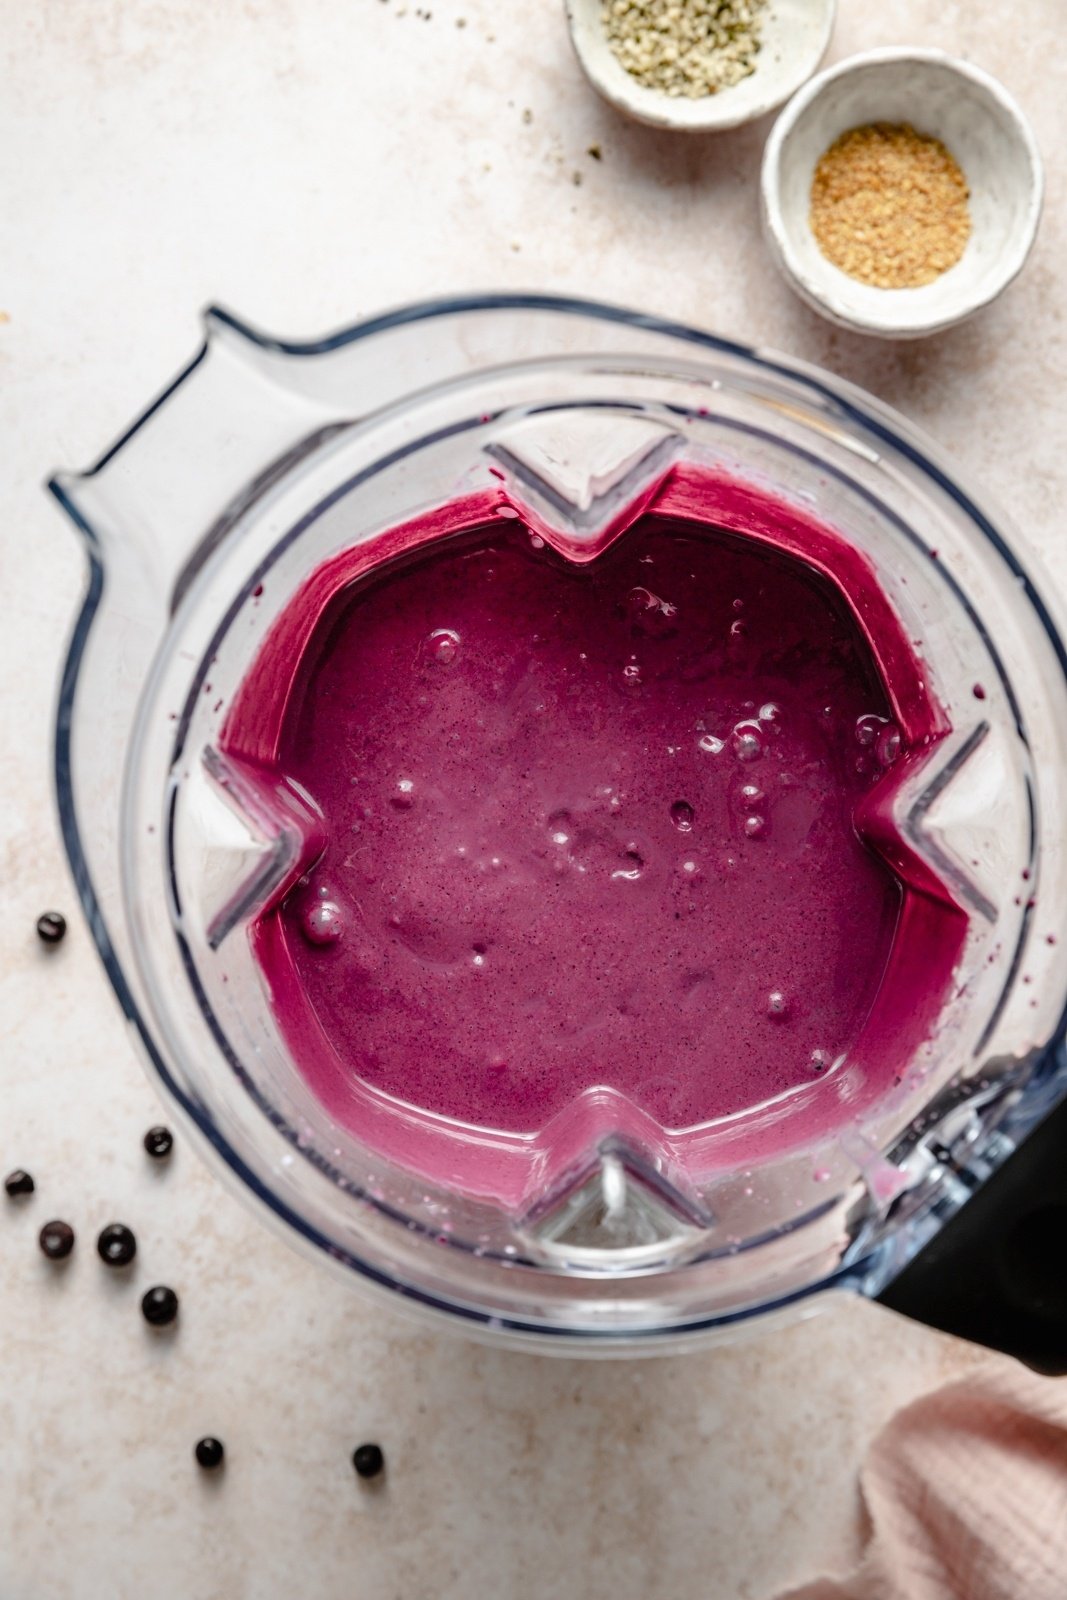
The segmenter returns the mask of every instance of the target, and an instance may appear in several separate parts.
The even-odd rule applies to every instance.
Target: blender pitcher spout
[[[275,358],[260,339],[217,308],[205,313],[206,340],[190,362],[116,443],[87,472],[54,474],[48,486],[105,568],[120,574],[128,608],[136,592],[146,612],[158,611],[160,624],[175,610],[191,580],[234,523],[302,457],[348,424],[346,416],[283,382]]]

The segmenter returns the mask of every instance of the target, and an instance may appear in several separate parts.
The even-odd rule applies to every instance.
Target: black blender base
[[[1067,1100],[1029,1135],[1002,1168],[976,1192],[936,1237],[877,1298],[889,1308],[934,1327],[1016,1357],[1036,1371],[1050,1375],[1067,1373]]]

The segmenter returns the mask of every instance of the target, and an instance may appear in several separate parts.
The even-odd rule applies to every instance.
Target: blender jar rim
[[[133,1023],[159,1077],[182,1110],[217,1153],[226,1167],[274,1213],[320,1249],[343,1259],[365,1277],[413,1299],[482,1324],[543,1338],[546,1334],[611,1343],[649,1340],[659,1346],[672,1339],[688,1339],[706,1327],[724,1327],[749,1318],[755,1308],[747,1306],[677,1328],[583,1329],[503,1317],[432,1294],[417,1285],[405,1283],[337,1245],[281,1200],[241,1157],[205,1107],[177,1081],[156,1042],[111,941],[84,852],[74,798],[71,745],[74,702],[82,662],[107,579],[107,563],[92,522],[79,507],[71,478],[57,475],[48,486],[81,530],[88,548],[90,577],[62,676],[56,726],[55,771],[62,829],[77,888],[104,965],[128,1020]],[[430,319],[487,311],[519,312],[542,311],[602,319],[665,337],[687,341],[805,388],[823,409],[828,404],[850,424],[869,432],[933,481],[1005,560],[1044,627],[1062,672],[1067,676],[1067,651],[1044,598],[1000,531],[925,447],[922,440],[887,408],[844,383],[782,358],[763,355],[743,345],[672,322],[583,300],[541,295],[487,295],[432,300],[357,324],[324,340],[297,342],[267,339],[219,308],[207,313],[209,329],[224,328],[267,351],[286,357],[316,356],[336,351],[379,333]],[[862,1260],[854,1249],[834,1272],[757,1307],[763,1312],[804,1299],[816,1290],[837,1285],[862,1286],[870,1293],[884,1277],[885,1249],[880,1243]],[[193,360],[81,478],[99,474],[203,361],[210,344],[206,341]],[[1067,1005],[1054,1028],[1048,1055],[1062,1042],[1067,1025]]]

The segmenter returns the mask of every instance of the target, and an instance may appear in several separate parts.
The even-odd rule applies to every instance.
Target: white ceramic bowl
[[[761,187],[764,230],[780,269],[806,301],[838,324],[885,337],[913,337],[949,327],[995,299],[1021,270],[1034,240],[1042,204],[1043,184],[1041,160],[1032,132],[1019,107],[998,82],[980,69],[935,50],[883,49],[855,56],[812,79],[791,101],[773,127],[764,152]],[[972,232],[961,260],[932,283],[913,289],[883,290],[858,282],[832,264],[821,252],[809,225],[810,195],[815,167],[828,146],[849,128],[874,122],[911,123],[919,132],[941,139],[961,166],[969,187]]]
[[[761,24],[762,44],[753,73],[736,85],[697,99],[671,96],[640,84],[619,62],[608,43],[601,19],[602,0],[563,0],[572,40],[580,64],[593,87],[623,114],[652,126],[698,132],[731,128],[754,119],[778,107],[815,72],[828,46],[836,12],[836,0],[769,0]]]

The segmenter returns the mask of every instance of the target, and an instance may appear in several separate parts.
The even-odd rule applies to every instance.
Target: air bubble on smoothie
[[[810,1054],[808,1062],[809,1069],[813,1074],[822,1075],[828,1071],[833,1063],[833,1058],[827,1050],[816,1048]]]
[[[342,937],[345,927],[344,916],[338,904],[329,898],[323,898],[308,908],[301,920],[301,931],[308,942],[317,946],[323,946],[335,943]]]
[[[627,595],[622,609],[633,626],[641,632],[655,636],[665,636],[674,631],[677,606],[642,586],[635,586]]]
[[[431,658],[440,665],[449,666],[455,662],[459,651],[460,635],[455,630],[447,628],[438,628],[431,632],[427,641]]]
[[[759,722],[763,728],[775,734],[779,734],[782,729],[782,709],[776,702],[770,701],[761,705],[757,714]]]
[[[624,859],[625,865],[613,871],[610,877],[614,880],[637,881],[641,876],[645,865],[643,857],[635,844],[630,844],[625,851]]]
[[[625,607],[628,613],[635,618],[639,618],[649,611],[657,609],[659,603],[658,598],[649,590],[641,585],[630,590],[626,598]]]
[[[773,1020],[784,1020],[788,1013],[789,1008],[787,996],[781,989],[774,989],[767,996],[765,1010],[768,1017]]]
[[[746,622],[742,619],[738,618],[730,624],[729,632],[730,636],[733,640],[741,640],[746,636],[748,631]]]
[[[758,806],[765,798],[765,793],[759,785],[752,781],[743,785],[738,793],[737,801],[741,810],[749,814],[755,813]]]
[[[680,832],[687,833],[692,831],[695,816],[694,809],[691,804],[680,798],[672,803],[670,809],[671,821]]]
[[[698,749],[707,754],[718,755],[725,747],[723,740],[710,733],[705,733],[698,741]]]
[[[752,762],[761,758],[765,752],[764,738],[759,723],[751,720],[744,720],[735,725],[731,737],[731,745],[734,756],[741,762]]]
[[[876,755],[880,765],[884,768],[891,766],[899,757],[901,749],[901,736],[899,730],[894,723],[889,723],[879,734],[876,743]]]
[[[858,744],[865,748],[874,746],[881,734],[888,726],[887,719],[874,714],[866,714],[858,717],[854,726],[854,736]]]
[[[403,811],[410,810],[414,803],[414,782],[410,778],[403,778],[398,779],[393,792],[390,798],[390,802],[395,809]]]
[[[547,822],[548,831],[551,842],[559,846],[566,845],[571,839],[573,832],[573,820],[569,812],[565,810],[559,810],[549,815]]]
[[[760,814],[753,814],[746,817],[743,826],[746,837],[753,839],[761,839],[765,837],[768,830],[767,818]]]
[[[681,988],[684,995],[688,1000],[700,996],[713,981],[712,971],[708,968],[690,969],[682,975]]]
[[[641,669],[636,660],[632,660],[623,667],[623,677],[625,685],[628,689],[638,689],[641,684]]]

